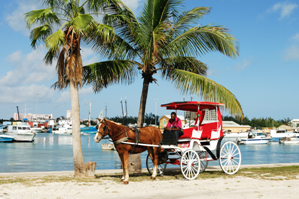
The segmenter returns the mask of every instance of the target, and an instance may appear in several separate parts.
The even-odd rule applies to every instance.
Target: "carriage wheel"
[[[241,152],[238,146],[235,142],[231,141],[226,141],[222,146],[220,150],[220,156],[219,161],[221,168],[225,173],[230,175],[234,174],[239,170],[241,163]]]
[[[180,165],[182,174],[186,179],[191,180],[195,179],[198,175],[200,171],[200,167],[201,167],[199,155],[193,150],[188,150],[184,152],[181,158]]]
[[[200,158],[201,167],[200,168],[200,173],[201,173],[205,171],[208,165],[208,161],[206,159],[206,153],[208,152],[204,151],[200,151],[199,153],[198,151],[198,154]]]
[[[146,165],[147,169],[150,174],[151,176],[153,172],[153,170],[154,164],[152,160],[152,159],[148,153],[146,160]],[[163,175],[165,172],[167,164],[165,163],[161,164],[158,164],[157,169],[157,175],[159,176],[163,176]]]

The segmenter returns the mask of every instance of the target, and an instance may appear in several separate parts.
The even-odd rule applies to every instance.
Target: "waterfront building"
[[[224,121],[222,122],[223,124],[223,130],[229,131],[232,132],[246,132],[246,131],[251,129],[251,126],[247,125],[241,125],[236,123],[232,121]]]
[[[53,118],[53,114],[34,114],[30,113],[26,114],[19,114],[20,118],[18,118],[18,113],[14,113],[14,120],[20,120],[18,119],[22,120],[26,118],[27,119],[30,121],[36,121],[45,120],[45,121]]]

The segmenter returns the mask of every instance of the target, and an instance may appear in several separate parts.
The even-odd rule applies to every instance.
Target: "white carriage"
[[[222,118],[220,109],[224,106],[224,104],[211,102],[183,101],[185,102],[174,102],[167,104],[161,105],[161,107],[165,107],[170,110],[179,110],[196,112],[195,124],[194,126],[183,130],[184,134],[179,138],[177,146],[173,145],[162,145],[162,148],[168,149],[167,156],[167,161],[160,162],[158,166],[158,175],[163,175],[168,164],[176,165],[180,165],[181,172],[186,179],[191,180],[197,178],[200,172],[204,172],[208,165],[208,162],[218,160],[221,168],[225,173],[230,175],[234,174],[239,170],[241,163],[241,152],[237,144],[232,141],[227,141],[222,144],[223,137],[222,124]],[[146,165],[149,173],[152,173],[153,165],[152,160],[148,154],[146,161]]]

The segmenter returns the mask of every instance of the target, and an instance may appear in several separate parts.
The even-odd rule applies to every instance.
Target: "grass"
[[[223,178],[227,178],[244,177],[257,179],[268,180],[290,180],[299,179],[299,166],[284,166],[282,167],[272,167],[252,168],[240,169],[237,174],[233,175],[228,175],[221,171],[206,171],[200,174],[199,175],[196,180],[201,180]],[[45,183],[64,182],[74,182],[80,184],[78,185],[87,186],[96,183],[104,185],[108,181],[116,182],[117,183],[121,183],[120,178],[121,180],[122,173],[116,173],[114,174],[104,174],[98,175],[94,178],[75,178],[71,176],[56,176],[34,177],[0,177],[0,186],[6,184],[11,184],[15,183],[22,184],[26,186],[39,186]],[[156,180],[161,180],[165,181],[174,180],[185,180],[182,174],[178,171],[168,172],[163,176],[158,176]],[[151,179],[149,173],[143,173],[139,174],[134,174],[130,175],[130,181],[135,182],[150,181]]]

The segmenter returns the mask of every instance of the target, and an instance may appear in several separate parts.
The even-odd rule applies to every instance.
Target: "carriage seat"
[[[214,132],[216,128],[217,130],[217,123],[208,123],[210,124],[205,124],[201,125],[198,127],[193,127],[185,129],[183,129],[184,135],[183,134],[180,138],[179,136],[179,140],[182,139],[190,138],[193,139],[198,139],[202,140],[211,139],[211,134],[213,130]]]

